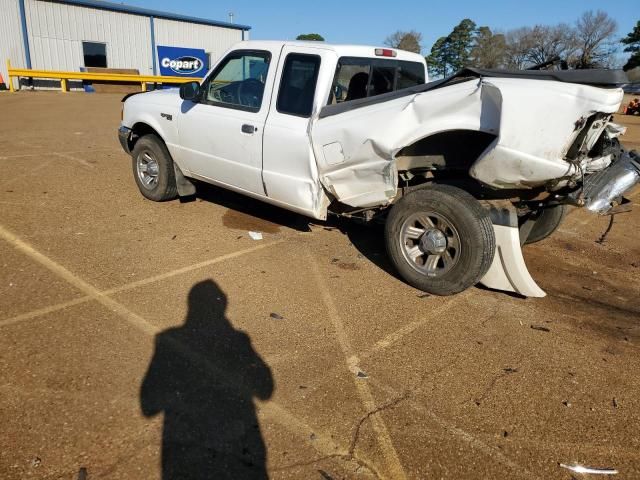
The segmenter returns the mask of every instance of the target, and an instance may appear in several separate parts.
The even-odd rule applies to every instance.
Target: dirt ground
[[[153,203],[142,198],[133,181],[130,161],[117,143],[116,130],[120,120],[120,96],[29,92],[0,96],[0,479],[88,479],[259,478],[333,479],[350,478],[439,478],[570,479],[572,474],[559,463],[617,468],[621,479],[640,478],[640,243],[640,209],[620,216],[603,244],[596,243],[609,221],[574,209],[554,237],[525,248],[526,263],[548,297],[531,300],[478,288],[447,298],[425,296],[397,279],[386,259],[380,230],[342,223],[310,224],[305,218],[211,187],[202,187],[195,202]],[[640,118],[617,118],[630,126],[628,141],[640,147]],[[251,240],[249,230],[263,231],[263,241]],[[630,196],[639,207],[640,189]]]

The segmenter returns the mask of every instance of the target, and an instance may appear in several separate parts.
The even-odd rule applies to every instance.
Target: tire
[[[177,197],[177,189],[173,161],[164,143],[156,135],[150,134],[144,136],[137,141],[131,154],[134,179],[143,196],[150,200],[158,202],[171,200]]]
[[[530,244],[538,242],[548,237],[555,232],[562,222],[567,210],[565,205],[559,205],[551,207],[545,208],[538,213],[536,218],[527,220],[528,222],[532,221],[535,222],[523,244]]]
[[[400,275],[407,283],[423,291],[437,295],[451,295],[465,290],[479,282],[491,266],[495,252],[495,239],[493,227],[489,214],[473,196],[461,189],[446,185],[433,185],[410,193],[403,197],[392,207],[385,224],[385,241],[389,258]]]

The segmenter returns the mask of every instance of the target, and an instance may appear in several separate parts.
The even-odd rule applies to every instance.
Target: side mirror
[[[199,95],[200,91],[200,83],[193,81],[195,82],[190,82],[181,84],[179,90],[180,97],[184,100],[194,101]]]

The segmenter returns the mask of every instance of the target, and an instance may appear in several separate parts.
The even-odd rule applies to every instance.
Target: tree
[[[439,38],[432,47],[430,55],[426,58],[428,65],[432,67],[432,71],[438,76],[446,76],[469,65],[471,52],[474,44],[474,36],[476,25],[471,19],[464,19],[456,26],[448,36]]]
[[[493,34],[490,28],[486,26],[478,27],[476,32],[473,46],[470,53],[470,65],[481,68],[498,68],[504,66],[507,54],[505,36],[502,34]]]
[[[471,50],[473,46],[476,23],[469,19],[463,19],[453,30],[447,37],[448,62],[454,71],[460,70],[469,64]]]
[[[628,33],[626,37],[621,40],[624,45],[628,45],[624,49],[625,52],[629,52],[632,54],[628,61],[623,67],[624,70],[627,71],[640,66],[640,21],[638,21],[632,32]]]
[[[530,66],[549,62],[558,59],[565,60],[573,56],[576,48],[575,32],[568,24],[559,24],[554,26],[538,25],[534,26],[530,31],[528,37],[530,38],[525,38],[525,45],[528,45],[527,60]]]
[[[602,11],[587,11],[576,21],[575,35],[577,51],[577,59],[575,63],[575,68],[592,68],[609,66],[614,52],[613,43],[613,37],[617,30],[617,22],[606,13]]]
[[[307,34],[301,34],[296,37],[296,40],[311,41],[325,41],[324,37],[321,35],[317,33],[309,33]]]
[[[421,45],[422,39],[422,33],[412,30],[410,31],[398,31],[387,37],[384,43],[390,47],[416,53],[420,53],[422,49]]]
[[[430,55],[426,59],[428,65],[433,76],[445,77],[448,72],[448,50],[449,46],[447,42],[447,37],[440,37],[434,44],[431,49]]]
[[[505,37],[505,44],[506,49],[505,54],[505,64],[507,68],[516,69],[523,69],[527,66],[529,51],[532,47],[531,27],[522,27],[506,32]]]

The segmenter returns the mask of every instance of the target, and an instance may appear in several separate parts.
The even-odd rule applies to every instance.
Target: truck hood
[[[167,89],[160,89],[148,92],[133,95],[126,99],[126,103],[131,104],[151,104],[165,106],[170,106],[174,107],[183,102],[179,95],[179,88],[169,88]]]

